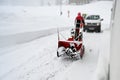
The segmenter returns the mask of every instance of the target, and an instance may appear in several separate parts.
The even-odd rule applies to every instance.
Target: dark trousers
[[[79,32],[80,28],[80,24],[76,24],[75,33],[75,40],[78,40]]]

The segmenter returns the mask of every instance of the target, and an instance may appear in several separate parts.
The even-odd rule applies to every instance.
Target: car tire
[[[98,28],[94,31],[100,33],[101,31],[101,26],[97,26]]]
[[[84,26],[83,28],[83,32],[85,32],[86,31],[86,27]]]
[[[101,32],[101,26],[99,26],[98,31],[99,32]]]
[[[83,32],[85,32],[85,29],[83,29]]]

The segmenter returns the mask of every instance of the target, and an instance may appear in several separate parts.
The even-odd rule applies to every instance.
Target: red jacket
[[[84,19],[79,12],[77,16],[75,19],[75,23],[81,23],[84,25]],[[80,21],[81,22],[79,22],[79,21]]]
[[[76,20],[84,20],[82,16],[80,15],[79,14],[76,18]]]

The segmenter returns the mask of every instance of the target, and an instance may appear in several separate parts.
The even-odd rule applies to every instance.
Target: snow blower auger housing
[[[59,31],[58,33],[58,46],[57,53],[57,57],[65,56],[69,56],[70,58],[74,58],[79,59],[83,57],[84,53],[84,46],[82,40],[82,33],[80,33],[78,37],[80,39],[76,40],[72,37],[67,39],[68,40],[63,41],[65,40],[59,40]]]

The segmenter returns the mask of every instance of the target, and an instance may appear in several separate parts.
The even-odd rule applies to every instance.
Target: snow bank
[[[100,43],[101,48],[100,49],[98,61],[96,71],[94,76],[94,80],[108,80],[108,74],[109,70],[108,72],[109,62],[110,48],[110,30],[107,30],[104,32],[106,35],[101,36],[101,45]]]
[[[14,6],[1,6],[0,9],[0,21],[1,19],[0,26],[0,30],[1,34],[0,35],[6,35],[20,33],[29,32],[43,30],[52,28],[65,27],[70,26],[69,21],[69,19],[62,17],[59,15],[59,7],[53,7],[55,6],[51,7],[30,7]]]
[[[0,47],[6,47],[11,46],[22,43],[28,42],[41,37],[42,36],[48,35],[52,33],[56,33],[57,28],[61,29],[59,30],[64,30],[69,28],[70,27],[71,27],[69,23],[68,24],[69,20],[68,18],[65,18],[59,15],[58,7],[47,7],[49,6],[43,7],[31,7],[15,6],[1,6],[0,9],[0,21],[1,19],[0,26],[0,43]]]
[[[0,36],[0,41],[1,45],[0,43],[0,48],[5,47],[7,47],[19,44],[29,42],[33,40],[38,39],[42,37],[44,37],[52,34],[57,33],[57,28],[51,28],[53,29],[49,29],[38,31],[27,32],[15,34],[14,35],[10,35]],[[59,28],[59,31],[62,31],[67,29],[69,28]]]

